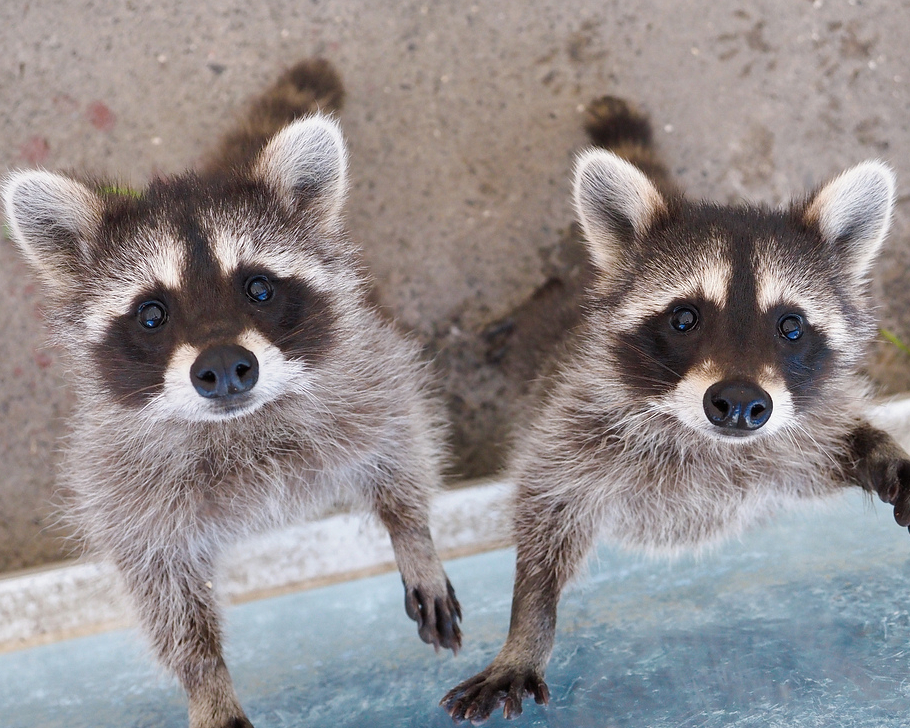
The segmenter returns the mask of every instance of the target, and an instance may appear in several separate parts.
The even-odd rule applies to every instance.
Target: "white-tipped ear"
[[[4,181],[2,188],[5,212],[13,240],[28,260],[53,286],[65,285],[74,270],[89,260],[89,242],[96,234],[100,225],[103,208],[101,200],[85,185],[60,175],[42,171],[26,171],[13,174]]]
[[[622,248],[629,245],[635,238],[645,234],[658,214],[666,210],[666,203],[656,187],[641,170],[611,152],[594,148],[580,155],[576,164],[574,194],[575,206],[593,262],[601,269],[609,272]]]
[[[863,279],[877,256],[889,228],[895,195],[895,177],[889,167],[879,161],[867,161],[847,170],[819,190],[810,200],[805,208],[804,219],[808,224],[816,226],[827,243],[835,248],[835,254],[844,260],[851,274],[858,279]]]
[[[328,223],[335,224],[338,220],[347,189],[347,154],[345,144],[337,123],[328,117],[321,115],[314,115],[290,124],[273,137],[260,154],[255,166],[255,172],[281,194],[285,201],[292,205],[303,204],[309,206],[315,205]]]

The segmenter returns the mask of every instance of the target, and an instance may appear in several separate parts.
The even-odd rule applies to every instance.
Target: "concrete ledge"
[[[906,451],[910,453],[910,396],[904,395],[898,397],[882,400],[869,411],[869,419],[873,424],[889,433]]]
[[[273,532],[244,541],[226,556],[224,577],[219,581],[219,590],[230,602],[240,602],[395,569],[394,557],[387,532],[379,523],[360,515],[340,514]],[[130,609],[120,589],[116,574],[112,566],[87,560],[0,578],[0,653],[132,624]],[[510,487],[500,482],[468,486],[441,493],[433,502],[430,527],[442,558],[452,558],[504,546],[508,541],[509,527],[506,508]]]

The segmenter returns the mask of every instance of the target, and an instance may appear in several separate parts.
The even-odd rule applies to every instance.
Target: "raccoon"
[[[306,61],[290,70],[253,107],[247,119],[200,171],[153,181],[141,192],[41,171],[16,171],[2,185],[5,208],[14,241],[46,286],[48,325],[70,358],[69,374],[77,399],[61,472],[70,495],[69,514],[90,545],[116,565],[158,660],[178,677],[188,696],[191,728],[249,727],[222,656],[222,627],[214,584],[220,552],[238,539],[344,501],[366,508],[387,527],[405,588],[405,607],[425,642],[457,652],[461,643],[461,609],[436,553],[428,525],[429,497],[440,483],[445,428],[432,392],[434,386],[417,346],[397,333],[368,302],[369,283],[341,221],[347,182],[346,148],[337,123],[323,112],[337,109],[343,92],[336,73],[323,61]]]
[[[515,487],[514,521],[517,561],[509,634],[503,648],[486,669],[451,690],[440,702],[454,719],[480,723],[501,705],[507,719],[520,714],[526,694],[543,704],[550,698],[543,674],[553,647],[558,600],[565,585],[576,575],[598,537],[652,554],[673,554],[719,542],[787,504],[858,486],[893,504],[897,524],[910,526],[910,459],[892,439],[863,419],[869,390],[856,371],[876,330],[870,310],[868,273],[888,230],[894,197],[894,176],[884,164],[872,160],[851,168],[816,191],[782,209],[690,202],[675,191],[653,148],[648,119],[621,99],[606,97],[588,106],[587,129],[597,147],[580,155],[575,172],[574,201],[594,271],[572,350],[555,368],[535,416],[517,438],[510,468]]]

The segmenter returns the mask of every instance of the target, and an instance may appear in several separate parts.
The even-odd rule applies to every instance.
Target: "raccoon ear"
[[[315,208],[327,223],[334,225],[338,223],[347,188],[347,153],[343,138],[337,123],[328,117],[317,114],[290,124],[273,137],[260,154],[254,168],[255,174],[275,188],[288,204]]]
[[[576,165],[574,191],[574,202],[593,262],[602,270],[609,271],[613,266],[621,250],[648,230],[656,216],[666,210],[666,203],[656,187],[641,170],[611,152],[595,148],[580,155]]]
[[[6,216],[13,241],[31,264],[54,287],[64,287],[72,278],[75,271],[89,260],[88,242],[98,233],[103,213],[103,204],[99,197],[83,184],[63,176],[43,171],[25,171],[12,174],[3,182],[2,191]]]
[[[806,223],[817,228],[826,242],[835,248],[835,254],[845,262],[854,277],[861,280],[865,277],[881,247],[889,227],[895,195],[895,177],[889,167],[879,161],[867,161],[847,170],[823,187],[810,198],[803,213],[803,218]]]

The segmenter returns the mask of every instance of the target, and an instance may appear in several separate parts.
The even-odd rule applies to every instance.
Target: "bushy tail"
[[[586,110],[584,127],[594,145],[605,148],[633,164],[643,171],[663,192],[672,193],[674,189],[665,166],[659,157],[653,145],[651,124],[647,116],[622,99],[610,96],[605,96],[591,101]]]
[[[325,59],[313,58],[301,61],[281,75],[273,85],[251,103],[247,112],[234,129],[225,135],[212,155],[208,158],[203,166],[208,171],[228,170],[246,166],[253,161],[267,142],[275,133],[294,120],[317,112],[332,113],[339,111],[343,106],[344,90],[340,77],[332,65]]]

